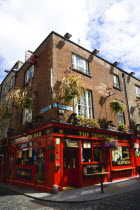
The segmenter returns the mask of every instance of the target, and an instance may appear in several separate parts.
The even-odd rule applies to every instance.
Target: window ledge
[[[89,74],[87,74],[74,68],[71,69],[73,70],[88,77],[92,78],[93,77]]]
[[[117,87],[113,86],[113,88],[118,90],[121,91],[122,91],[122,89]]]

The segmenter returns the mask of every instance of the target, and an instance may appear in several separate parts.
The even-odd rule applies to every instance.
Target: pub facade
[[[7,163],[6,172],[7,176],[6,178],[7,182],[24,186],[52,193],[54,186],[58,188],[58,191],[62,191],[66,186],[79,187],[83,187],[100,183],[100,174],[103,173],[103,180],[104,182],[117,180],[134,176],[137,174],[135,158],[134,157],[134,144],[131,133],[126,133],[126,134],[115,131],[101,129],[87,128],[80,126],[74,126],[53,121],[52,122],[39,128],[32,130],[24,135],[15,137],[9,138],[9,152],[7,158]],[[117,150],[113,150],[105,145],[105,140],[109,137],[118,140],[119,145]]]

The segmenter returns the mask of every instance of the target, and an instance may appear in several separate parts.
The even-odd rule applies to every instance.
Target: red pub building
[[[32,111],[27,109],[21,110],[13,106],[12,115],[10,122],[7,143],[7,149],[0,157],[0,179],[8,182],[52,193],[56,187],[58,191],[62,191],[66,186],[79,187],[90,186],[98,183],[112,181],[130,177],[137,175],[140,163],[139,140],[138,132],[133,133],[131,126],[132,124],[129,103],[133,96],[129,97],[130,89],[132,90],[136,82],[138,91],[139,80],[121,69],[117,67],[117,62],[112,64],[97,55],[97,49],[92,52],[71,41],[68,32],[64,37],[52,31],[35,51],[29,60],[25,62],[16,74],[15,88],[29,88],[32,93],[34,105]],[[75,99],[68,105],[58,102],[57,94],[64,78],[70,73],[72,79],[81,76],[81,80],[85,83],[86,90],[77,103]],[[76,123],[71,119],[76,114],[86,119],[95,119],[99,122],[100,126],[87,126]],[[113,100],[121,102],[125,106],[125,110],[114,115],[109,108],[110,104]],[[125,124],[131,128],[131,132],[122,132],[116,129],[119,124]],[[31,123],[33,127],[28,127],[28,129],[17,132],[25,122]],[[112,141],[112,145],[117,142],[117,150],[109,147],[106,141]],[[2,86],[1,97],[4,97]],[[131,100],[131,110],[133,104]],[[135,109],[132,110],[134,115]],[[133,126],[135,124],[133,119]]]

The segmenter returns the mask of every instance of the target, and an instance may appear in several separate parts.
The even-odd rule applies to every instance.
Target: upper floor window
[[[119,76],[115,74],[113,76],[114,83],[114,87],[119,88],[120,88],[120,85]]]
[[[117,113],[118,119],[118,124],[125,124],[124,113],[125,112],[119,112]]]
[[[79,101],[77,102],[75,98],[75,111],[77,114],[78,115],[83,116],[81,117],[93,118],[93,114],[92,99],[92,92],[90,90],[86,90],[88,91],[85,91],[83,95],[81,97]]]
[[[73,68],[86,74],[89,74],[89,69],[87,60],[81,57],[74,54],[72,54],[72,66]]]
[[[23,124],[26,122],[31,122],[32,120],[32,110],[26,109],[23,111],[23,120],[22,118]]]
[[[15,80],[14,76],[12,77],[11,78],[9,86],[9,90],[13,88],[14,84],[14,80]]]
[[[140,87],[136,86],[136,96],[140,98]]]
[[[25,85],[32,77],[33,79],[34,73],[34,65],[33,65],[26,71],[25,78]]]

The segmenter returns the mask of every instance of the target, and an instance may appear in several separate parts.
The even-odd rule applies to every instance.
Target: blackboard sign
[[[83,165],[83,175],[96,173],[103,172],[105,170],[104,165],[99,165],[95,164],[97,165],[91,164],[89,165]]]

